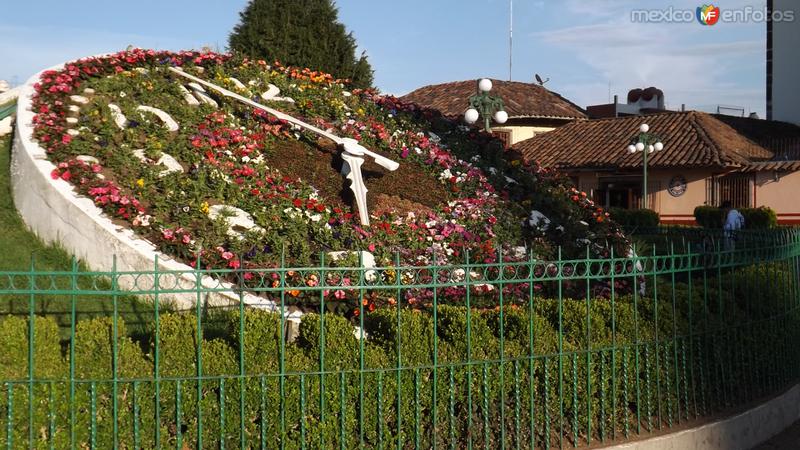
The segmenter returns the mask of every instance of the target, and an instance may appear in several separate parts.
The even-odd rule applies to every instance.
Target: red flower
[[[294,199],[292,203],[293,203],[294,206],[298,208],[302,207],[303,203],[301,199]]]

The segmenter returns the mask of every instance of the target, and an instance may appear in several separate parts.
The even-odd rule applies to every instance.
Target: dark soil
[[[447,202],[452,198],[451,193],[432,175],[414,163],[408,162],[400,162],[400,166],[396,171],[390,172],[367,158],[362,167],[362,174],[368,190],[367,203],[374,214],[389,210],[402,214],[409,212],[421,213]],[[350,181],[341,175],[343,161],[336,146],[331,141],[321,140],[313,146],[297,141],[281,141],[271,150],[274,156],[270,157],[267,162],[268,166],[279,171],[286,176],[300,178],[314,186],[329,205],[348,208],[355,210],[354,196],[349,187]]]

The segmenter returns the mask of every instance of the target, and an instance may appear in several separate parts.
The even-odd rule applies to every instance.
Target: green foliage
[[[112,446],[115,403],[118,441],[149,448],[156,446],[156,429],[161,446],[215,448],[221,441],[226,447],[257,446],[263,437],[266,446],[357,447],[362,433],[366,446],[391,445],[431,447],[448,444],[451,431],[459,446],[465,446],[468,435],[475,446],[497,447],[504,431],[509,446],[519,417],[519,437],[526,442],[551,438],[562,410],[565,438],[582,442],[590,425],[593,440],[627,427],[635,429],[637,415],[645,429],[662,414],[698,409],[707,414],[770,392],[790,379],[791,370],[766,373],[761,367],[775,367],[780,358],[794,357],[798,329],[791,260],[697,275],[690,280],[647,282],[645,294],[597,298],[536,298],[528,304],[485,309],[446,305],[434,309],[380,308],[362,317],[367,340],[359,340],[352,321],[335,314],[306,314],[292,343],[282,339],[293,325],[271,312],[253,310],[225,312],[213,319],[223,323],[216,335],[198,333],[197,314],[162,313],[143,344],[130,339],[125,321],[106,318],[78,320],[73,341],[64,355],[54,319],[35,318],[33,446],[44,446],[50,438],[57,449],[71,446],[70,417],[75,414],[74,440],[77,446]],[[5,392],[0,397],[0,441],[7,426],[9,390],[12,398],[12,448],[22,447],[28,440],[28,318],[11,316],[0,320],[0,340],[6,345],[0,357],[0,378]],[[70,393],[69,370],[73,353],[75,374],[74,396]],[[742,357],[755,364],[738,364]],[[717,376],[724,365],[724,382]]]
[[[704,228],[722,228],[723,224],[722,210],[719,208],[711,206],[699,206],[694,209],[694,217],[698,224]]]
[[[744,208],[740,210],[745,219],[745,227],[749,229],[768,229],[777,227],[777,215],[775,211],[767,206],[762,206],[757,208]]]
[[[365,55],[355,56],[356,44],[353,34],[347,32],[344,25],[338,21],[338,12],[332,0],[251,0],[240,14],[240,20],[229,37],[229,45],[232,50],[252,58],[263,59],[269,61],[279,61],[283,64],[320,70],[330,73],[339,78],[350,79],[355,87],[366,88],[371,86],[373,71]]]
[[[745,220],[744,229],[767,229],[777,227],[777,215],[775,211],[768,207],[763,206],[756,208],[736,208],[743,216]],[[697,206],[694,211],[694,215],[697,222],[701,227],[716,229],[722,228],[724,223],[724,210],[720,208],[709,206]]]
[[[660,220],[659,214],[653,210],[647,209],[636,209],[614,208],[610,208],[611,219],[617,222],[627,232],[631,232],[643,229],[653,229],[659,226]]]

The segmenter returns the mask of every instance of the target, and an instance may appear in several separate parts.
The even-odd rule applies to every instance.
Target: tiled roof
[[[625,149],[637,135],[639,126],[643,123],[650,124],[650,132],[659,136],[664,144],[664,150],[649,155],[648,166],[656,168],[680,167],[685,168],[698,167],[742,167],[756,161],[771,160],[773,153],[738,133],[732,128],[709,114],[695,111],[683,112],[670,112],[645,116],[635,116],[571,122],[550,132],[540,134],[530,139],[518,143],[513,147],[522,153],[526,159],[551,167],[598,169],[630,169],[642,167],[642,153],[629,154]]]
[[[789,160],[785,161],[766,161],[754,162],[742,167],[739,171],[746,172],[769,171],[779,171],[792,172],[800,170],[800,161],[796,160]]]
[[[493,86],[491,94],[500,97],[510,118],[563,118],[574,119],[587,117],[583,109],[561,96],[537,84],[492,79]],[[468,106],[468,99],[477,92],[477,80],[467,80],[426,86],[415,90],[399,98],[403,101],[413,103],[440,111],[445,116],[453,117],[462,115]]]

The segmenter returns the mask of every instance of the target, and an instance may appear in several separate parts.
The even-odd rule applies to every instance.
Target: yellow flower
[[[207,214],[209,210],[209,205],[208,203],[204,201],[200,206],[200,211],[204,213],[205,214]]]
[[[144,187],[144,180],[141,178],[136,181],[136,185],[140,188]]]

